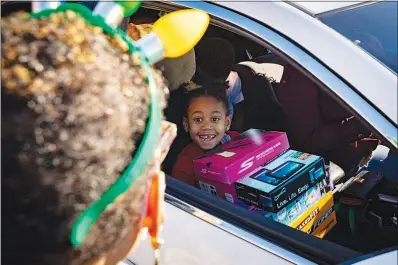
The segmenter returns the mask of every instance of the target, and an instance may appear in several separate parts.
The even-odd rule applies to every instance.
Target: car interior
[[[369,204],[364,208],[349,207],[341,203],[335,203],[337,223],[322,240],[315,237],[270,220],[262,216],[235,205],[227,201],[202,191],[198,188],[187,185],[173,178],[170,171],[175,161],[178,152],[167,159],[163,167],[167,176],[167,188],[166,193],[219,218],[288,249],[320,264],[328,263],[336,264],[361,255],[392,247],[398,245],[397,232],[397,221],[398,213],[396,200],[398,193],[397,189],[387,183],[382,182],[372,189],[370,197],[375,203]],[[235,51],[235,64],[233,71],[237,72],[242,82],[242,91],[244,96],[245,118],[244,130],[253,128],[274,131],[287,132],[286,118],[278,98],[278,90],[285,65],[291,63],[283,55],[268,45],[238,34],[239,30],[234,30],[232,26],[227,27],[213,17],[211,23],[203,39],[214,37],[225,39],[231,43]],[[134,16],[148,17],[148,21],[154,21],[166,12],[172,11],[162,6],[148,2],[144,4]],[[337,196],[339,189],[350,177],[337,165],[330,163],[329,168],[329,175],[334,187],[334,195]],[[174,149],[181,150],[183,146],[189,143],[189,138],[180,127]],[[2,16],[11,11],[29,8],[19,5],[10,5],[8,9],[2,8]],[[167,109],[179,108],[181,104],[177,99],[173,100],[173,92]],[[264,109],[263,113],[253,114],[260,106]],[[126,23],[122,27],[126,31]],[[254,92],[253,87],[258,88]]]

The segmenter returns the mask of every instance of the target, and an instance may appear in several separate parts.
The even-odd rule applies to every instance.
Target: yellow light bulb
[[[154,24],[152,30],[162,42],[164,50],[165,57],[174,58],[184,55],[196,45],[203,36],[207,29],[210,21],[209,15],[203,11],[191,9],[181,10],[170,13],[158,19]]]

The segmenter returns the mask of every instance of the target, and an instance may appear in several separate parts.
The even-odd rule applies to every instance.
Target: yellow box
[[[322,222],[320,224],[317,228],[315,228],[313,232],[311,234],[319,238],[323,238],[337,223],[336,214],[334,210],[333,210],[331,214]]]
[[[310,234],[319,230],[316,229],[320,229],[324,221],[328,219],[328,217],[334,214],[335,218],[334,208],[333,193],[330,191],[314,205],[293,221],[288,225],[301,231],[306,232]]]

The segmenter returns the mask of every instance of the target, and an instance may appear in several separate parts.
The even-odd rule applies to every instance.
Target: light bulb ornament
[[[101,196],[82,212],[75,222],[72,228],[70,238],[73,246],[78,246],[82,244],[86,238],[91,228],[104,211],[108,205],[112,204],[118,197],[126,192],[144,172],[148,165],[157,145],[161,130],[161,118],[162,114],[158,100],[157,92],[150,65],[159,61],[167,55],[177,57],[182,55],[194,47],[195,44],[200,40],[207,28],[209,23],[209,18],[207,14],[201,11],[195,10],[186,10],[173,12],[161,18],[164,20],[154,25],[154,32],[137,43],[135,43],[127,36],[125,32],[115,26],[120,23],[120,13],[124,16],[131,16],[138,8],[141,2],[125,2],[120,1],[107,6],[113,8],[106,10],[103,4],[111,2],[101,2],[93,12],[81,4],[65,3],[61,5],[57,2],[32,2],[32,8],[33,12],[29,16],[39,19],[50,17],[52,13],[71,11],[75,12],[83,18],[87,23],[101,28],[107,34],[116,38],[121,38],[128,46],[129,53],[138,55],[143,69],[145,73],[150,95],[149,114],[146,128],[140,144],[131,162],[120,176]],[[189,40],[181,36],[186,34],[194,36],[188,32],[184,32],[184,28],[176,40],[165,37],[165,28],[169,32],[177,32],[181,29],[177,23],[181,23],[181,16],[187,18],[188,12],[199,20],[196,25],[201,25],[200,30],[196,30],[197,35],[193,39]],[[177,49],[173,49],[173,44],[177,45]]]
[[[140,47],[150,63],[153,63],[158,61],[165,57],[170,58],[174,58],[179,57],[185,54],[197,44],[204,34],[210,22],[210,18],[207,13],[197,10],[192,10],[181,10],[170,13],[159,18],[153,25],[151,33],[137,41],[137,46]]]

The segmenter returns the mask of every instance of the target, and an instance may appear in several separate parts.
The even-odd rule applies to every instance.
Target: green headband
[[[73,225],[71,232],[71,241],[72,245],[77,246],[81,245],[84,241],[91,228],[109,204],[113,203],[121,194],[125,193],[144,172],[147,167],[152,156],[155,150],[160,133],[161,123],[161,111],[157,96],[157,91],[148,60],[139,47],[135,46],[132,40],[120,29],[110,27],[101,16],[96,16],[86,7],[82,5],[66,3],[61,5],[55,9],[48,9],[35,13],[30,13],[31,17],[38,18],[48,18],[52,13],[63,12],[70,10],[76,12],[90,24],[102,28],[105,33],[114,37],[120,37],[128,46],[130,53],[138,52],[142,66],[147,76],[146,80],[149,87],[150,102],[149,107],[149,115],[146,129],[141,142],[131,162],[119,178],[102,194],[100,198],[93,202],[88,208],[83,211]]]

